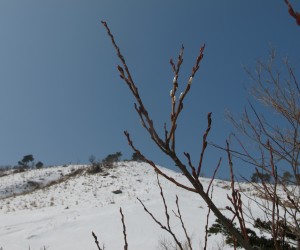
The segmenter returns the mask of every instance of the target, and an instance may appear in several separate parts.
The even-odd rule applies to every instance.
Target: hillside
[[[96,174],[90,174],[86,173],[87,166],[79,165],[62,166],[11,174],[0,177],[0,250],[17,250],[28,249],[33,250],[48,249],[63,250],[67,249],[78,250],[97,250],[91,231],[95,232],[101,244],[105,244],[107,250],[123,249],[123,239],[121,218],[119,210],[122,206],[125,219],[129,245],[129,249],[142,249],[146,250],[159,249],[159,242],[170,238],[150,217],[144,210],[137,198],[141,199],[150,211],[165,224],[164,208],[155,173],[150,166],[144,163],[130,162],[120,162],[114,167]],[[160,181],[163,188],[170,212],[172,228],[185,240],[178,218],[171,211],[176,209],[175,198],[178,195],[182,215],[196,250],[204,246],[204,241],[207,207],[205,203],[196,195],[179,188],[160,177]],[[224,207],[229,204],[226,197],[229,192],[229,183],[221,180],[214,180],[214,201],[229,217],[229,213]],[[209,249],[230,249],[229,245],[224,247],[224,238],[220,235],[209,237]],[[160,168],[171,176],[183,183],[187,183],[183,175],[164,168]],[[258,217],[264,215],[258,208],[249,203],[254,214]],[[249,196],[252,188],[247,184],[240,184]],[[201,180],[205,188],[209,185],[210,179],[202,178]],[[216,220],[211,213],[210,225]],[[248,203],[247,198],[243,197],[246,205]]]

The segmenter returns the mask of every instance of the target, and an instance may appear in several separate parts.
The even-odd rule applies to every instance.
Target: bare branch
[[[127,138],[129,144],[132,149],[146,161],[144,162],[146,162],[152,166],[156,173],[160,174],[162,176],[171,182],[180,187],[189,191],[197,193],[198,192],[194,189],[184,185],[178,182],[174,179],[161,171],[156,165],[154,162],[146,158],[139,150],[135,148],[128,132],[126,130],[124,133]]]
[[[175,214],[180,220],[182,228],[183,228],[185,234],[190,250],[192,250],[191,238],[189,236],[187,232],[187,230],[183,221],[182,216],[180,211],[179,202],[178,196],[176,194],[176,201],[177,211],[178,215]]]
[[[222,223],[234,236],[241,245],[246,249],[253,249],[243,236],[227,219],[216,206],[210,197],[204,190],[203,186],[199,180],[198,175],[191,174],[179,158],[175,150],[175,134],[177,127],[177,121],[183,109],[183,102],[186,96],[189,92],[191,88],[191,84],[196,74],[200,67],[200,63],[203,59],[205,44],[200,49],[199,54],[193,67],[185,88],[179,97],[178,104],[176,101],[175,94],[177,87],[177,81],[176,72],[178,73],[183,60],[183,47],[179,55],[177,67],[172,60],[170,61],[172,68],[175,73],[175,79],[173,82],[173,89],[171,92],[172,104],[173,106],[171,114],[171,126],[168,133],[168,131],[165,124],[164,129],[164,140],[160,138],[146,109],[141,99],[137,88],[130,74],[124,58],[121,53],[119,48],[116,44],[114,38],[109,29],[106,22],[102,22],[102,23],[106,29],[123,67],[118,67],[121,77],[129,87],[129,88],[136,100],[135,108],[141,119],[143,127],[147,130],[151,138],[160,149],[164,153],[173,160],[174,164],[178,167],[188,180],[193,187],[193,188],[188,187],[179,183],[175,180],[160,171],[152,161],[148,160],[134,147],[129,135],[128,132],[125,132],[128,142],[135,152],[141,155],[155,170],[159,174],[178,186],[190,191],[198,193],[211,209],[215,215]],[[202,149],[204,156],[204,151],[206,147],[206,137],[210,129],[211,120],[209,114],[208,121],[208,128],[203,138],[204,142]],[[203,160],[203,155],[199,157]],[[199,167],[199,175],[200,173],[201,167]],[[202,162],[198,165],[201,166]]]
[[[140,202],[144,209],[151,217],[162,229],[166,231],[171,235],[178,246],[181,250],[183,250],[183,248],[180,242],[177,238],[175,234],[174,234],[169,226],[164,226],[160,221],[156,219],[154,215],[149,211],[142,201],[138,198],[137,198],[139,202]]]
[[[99,250],[103,250],[105,249],[104,246],[104,244],[102,249],[101,248],[101,246],[100,248],[99,243],[96,235],[93,231],[92,233],[93,238],[94,237],[96,245],[98,249]]]
[[[296,20],[297,25],[299,25],[300,27],[300,14],[299,12],[295,12],[292,6],[289,2],[288,0],[284,0],[288,7],[288,11],[291,16]]]
[[[208,249],[207,248],[208,234],[208,228],[209,218],[211,210],[209,206],[208,208],[208,212],[206,218],[205,233],[205,239],[204,250]],[[213,189],[212,187],[211,196],[210,195],[211,199],[213,194]],[[207,194],[209,190],[209,189],[208,187]]]
[[[208,194],[210,190],[210,188],[212,184],[215,179],[216,174],[221,164],[222,158],[220,158],[216,168],[215,169],[212,177],[208,186],[206,193]]]
[[[127,240],[126,227],[124,219],[124,214],[123,216],[122,208],[120,208],[121,219],[123,227],[124,244],[124,250],[128,250],[128,244]]]
[[[198,178],[200,176],[201,168],[202,168],[202,164],[204,156],[205,150],[207,147],[207,137],[211,128],[212,121],[211,116],[212,113],[210,112],[207,117],[208,123],[207,128],[203,136],[202,146],[202,150],[201,153],[198,167],[197,174]]]
[[[244,238],[249,242],[248,234],[247,234],[245,222],[243,214],[243,209],[242,205],[243,205],[241,198],[241,195],[239,191],[235,189],[235,185],[233,171],[233,164],[231,158],[230,149],[229,151],[229,146],[228,142],[226,142],[227,146],[226,145],[227,149],[228,161],[230,169],[231,185],[231,189],[232,195],[230,198],[228,195],[228,198],[233,206],[233,209],[229,207],[226,208],[233,212],[234,216],[232,220],[232,222],[236,216],[239,222],[240,228],[242,232]]]

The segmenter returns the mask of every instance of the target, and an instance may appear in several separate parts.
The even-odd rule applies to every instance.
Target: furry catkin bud
[[[183,92],[181,92],[179,97],[180,101],[183,97]]]
[[[173,100],[176,101],[176,96],[173,96]]]
[[[173,90],[171,88],[170,93],[170,97],[174,96],[173,95]]]
[[[193,78],[192,76],[191,76],[188,81],[189,86],[192,82]]]
[[[177,81],[176,76],[174,76],[173,80],[173,84],[175,84]]]

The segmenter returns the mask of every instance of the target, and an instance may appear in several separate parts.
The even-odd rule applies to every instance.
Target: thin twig
[[[123,216],[122,208],[120,208],[121,219],[123,227],[123,231],[124,243],[124,250],[128,250],[128,244],[127,240],[126,227],[124,219],[124,214]]]
[[[220,158],[216,168],[215,169],[212,177],[209,183],[206,193],[208,194],[211,186],[213,182],[215,179],[216,174],[221,164],[222,158]]]
[[[103,249],[101,249],[100,245],[99,247],[99,242],[95,233],[93,231],[92,234],[93,238],[94,237],[96,245],[97,245],[98,250],[103,250],[104,250],[104,246],[103,245]]]
[[[226,144],[226,145],[228,157],[228,161],[230,169],[231,187],[232,195],[230,198],[228,195],[228,198],[233,206],[234,210],[229,207],[226,208],[232,212],[233,212],[234,216],[232,220],[232,222],[236,216],[238,220],[240,225],[240,228],[242,232],[244,239],[249,242],[248,234],[247,234],[245,222],[243,215],[243,209],[242,204],[241,195],[239,191],[235,189],[235,185],[233,171],[233,165],[230,152],[229,145],[227,141]]]
[[[166,215],[168,229],[171,230],[170,222],[170,218],[169,214],[168,209],[164,195],[162,187],[159,180],[158,173],[156,173],[157,181],[158,187],[159,185],[160,193],[161,197],[163,201],[165,212],[165,217]]]
[[[175,214],[177,218],[178,217],[179,218],[183,229],[188,243],[190,250],[192,250],[192,246],[191,239],[188,234],[187,231],[187,230],[183,221],[182,216],[180,211],[179,202],[178,196],[176,194],[176,203],[178,216],[177,214]]]
[[[208,234],[208,230],[209,218],[211,210],[209,206],[208,208],[208,212],[206,218],[205,233],[205,239],[204,250],[208,249],[207,248]],[[212,186],[211,194],[211,198],[212,198],[213,192],[213,188]],[[208,193],[209,189],[209,187],[207,191]]]
[[[186,152],[184,152],[184,154],[188,160],[188,163],[192,171],[192,176],[193,174],[194,178],[198,178],[197,175],[196,170],[191,161],[190,154]]]
[[[211,118],[211,114],[213,113],[209,112],[207,117],[208,123],[207,128],[203,136],[202,145],[202,151],[201,151],[199,163],[197,171],[197,175],[199,178],[201,170],[202,166],[202,164],[204,156],[205,150],[207,147],[207,137],[211,129],[212,120]]]
[[[130,137],[130,135],[126,130],[124,133],[127,138],[129,144],[132,149],[139,155],[144,159],[144,161],[151,165],[155,171],[155,172],[159,174],[165,178],[179,187],[180,187],[187,190],[192,192],[196,193],[198,192],[194,189],[182,184],[178,182],[173,178],[169,176],[163,172],[158,168],[154,162],[148,159],[134,146],[132,141]]]
[[[180,242],[177,238],[175,234],[166,226],[163,225],[160,221],[156,219],[154,215],[149,211],[142,201],[138,198],[136,199],[140,202],[144,209],[151,217],[161,228],[169,233],[173,238],[180,249],[183,250],[183,248]]]
[[[289,2],[288,0],[284,0],[288,7],[288,11],[291,16],[296,20],[297,25],[299,25],[300,27],[300,13],[295,11],[294,10],[292,6]]]

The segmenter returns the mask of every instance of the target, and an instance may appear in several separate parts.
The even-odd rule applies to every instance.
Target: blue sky
[[[259,0],[245,1],[146,1],[130,0],[126,1],[80,0],[0,0],[0,7],[0,152],[0,165],[15,164],[26,154],[32,154],[47,165],[87,162],[90,155],[95,155],[98,160],[110,153],[121,151],[125,159],[130,157],[132,153],[123,134],[123,130],[128,130],[131,134],[136,146],[157,163],[172,168],[173,164],[160,153],[141,126],[138,117],[133,108],[134,100],[129,91],[118,75],[116,68],[118,61],[112,46],[100,21],[107,21],[127,61],[133,76],[158,130],[163,132],[163,123],[169,121],[170,103],[169,92],[172,86],[173,75],[169,63],[171,57],[176,58],[182,43],[186,48],[180,81],[182,88],[189,75],[201,44],[206,43],[205,56],[186,102],[184,112],[179,120],[178,137],[178,154],[188,150],[194,160],[198,159],[201,148],[201,138],[206,126],[206,113],[213,112],[213,127],[209,140],[222,145],[233,129],[224,116],[226,108],[235,113],[241,113],[249,98],[246,89],[252,84],[243,69],[243,64],[253,70],[257,59],[266,59],[271,48],[276,49],[279,58],[289,56],[293,66],[299,68],[300,61],[299,28],[288,14],[284,1]],[[222,153],[209,148],[205,164],[205,173],[209,176]],[[225,160],[219,176],[225,176],[228,170]],[[299,3],[295,0],[294,5],[295,9],[300,9]],[[235,166],[243,172],[243,166]]]

